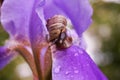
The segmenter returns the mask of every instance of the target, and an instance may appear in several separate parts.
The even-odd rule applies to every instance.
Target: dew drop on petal
[[[74,70],[74,73],[79,73],[79,71],[78,70]]]
[[[82,66],[86,67],[90,65],[89,64],[85,64]]]
[[[57,73],[59,73],[61,68],[61,66],[58,66],[56,67],[54,72]]]
[[[75,52],[74,56],[78,56],[80,54],[76,53]]]
[[[68,71],[66,71],[65,74],[67,75],[71,72]]]
[[[83,54],[83,52],[81,50],[77,51],[81,54]]]
[[[69,77],[73,78],[75,76],[72,75]]]

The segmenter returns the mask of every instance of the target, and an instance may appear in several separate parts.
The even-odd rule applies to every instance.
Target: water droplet
[[[72,75],[69,77],[73,78],[75,76]]]
[[[71,72],[67,71],[65,73],[66,75],[70,73]]]
[[[55,73],[59,73],[61,68],[61,66],[57,66],[55,69]]]
[[[74,73],[78,73],[80,71],[76,70],[75,69]]]
[[[75,53],[74,56],[78,56],[78,53]]]
[[[83,67],[88,67],[90,65],[88,64],[84,64]]]

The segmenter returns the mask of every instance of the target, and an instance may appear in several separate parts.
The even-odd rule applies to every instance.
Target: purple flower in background
[[[88,0],[16,0],[4,0],[4,1],[1,8],[1,22],[3,26],[3,27],[9,34],[9,40],[6,41],[4,46],[0,46],[0,69],[4,68],[17,54],[21,54],[29,65],[32,71],[34,76],[34,80],[107,80],[107,79],[104,75],[98,68],[86,52],[84,48],[83,47],[84,42],[82,39],[82,34],[88,27],[91,23],[92,9],[90,5]],[[56,15],[60,15],[64,16],[69,20],[70,20],[72,25],[75,30],[75,32],[72,28],[70,31],[68,29],[68,33],[70,36],[74,36],[72,45],[69,47],[65,49],[57,50],[55,52],[53,51],[54,47],[52,49],[49,45],[49,43],[46,38],[46,37],[49,33],[46,27],[47,20]],[[79,42],[80,39],[80,44]]]

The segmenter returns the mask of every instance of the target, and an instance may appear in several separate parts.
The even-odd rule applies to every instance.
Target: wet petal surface
[[[89,79],[96,80],[107,80],[107,79],[103,74],[98,68],[94,62],[93,62],[89,56],[83,49],[78,47],[79,46],[73,46],[63,51],[58,51],[57,53],[53,54],[54,59],[53,60],[53,70],[52,72],[53,76],[53,80],[91,80]]]

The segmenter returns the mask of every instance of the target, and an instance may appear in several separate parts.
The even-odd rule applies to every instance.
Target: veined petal
[[[39,4],[37,3],[42,3],[38,0],[35,0],[34,2],[34,6],[32,7],[32,11],[31,15],[30,19],[31,17],[30,22],[29,33],[31,44],[33,43],[34,44],[33,42],[35,42],[35,43],[39,40],[40,41],[44,39],[45,38],[44,34],[45,36],[44,31],[44,26],[43,22],[41,18],[39,18],[39,15],[40,14],[40,16],[44,16],[44,14],[42,14],[42,9],[40,9],[40,13],[39,13],[38,15],[37,11]]]
[[[88,0],[68,0],[70,1],[66,0],[53,0],[56,6],[62,10],[70,19],[75,29],[79,36],[81,36],[82,32],[83,32],[87,29],[90,24],[92,20],[91,19],[92,13],[92,9],[90,5]]]
[[[34,44],[34,41],[36,43],[38,42],[39,43],[41,40],[43,40],[45,37],[44,35],[46,35],[44,34],[43,24],[37,13],[36,13],[36,9],[33,9],[33,11],[32,11],[31,21],[30,21],[30,29],[29,29],[29,33],[31,34],[29,36],[30,36],[31,44],[33,43]],[[39,42],[38,41],[39,41]]]
[[[4,68],[13,58],[15,56],[14,53],[9,53],[9,50],[4,46],[0,46],[0,70]]]
[[[57,53],[53,54],[53,69],[52,74],[53,80],[91,80],[89,79],[96,80],[107,80],[107,79],[103,74],[98,68],[95,64],[91,59],[87,53],[81,48],[80,48],[77,46],[73,46],[65,50],[56,52]]]
[[[31,18],[30,18],[32,10],[32,8],[34,0],[17,0],[19,1],[13,0],[4,0],[4,1],[1,8],[1,21],[4,28],[10,35],[10,37],[13,36],[21,35],[23,36],[27,36],[28,38],[29,23]]]

